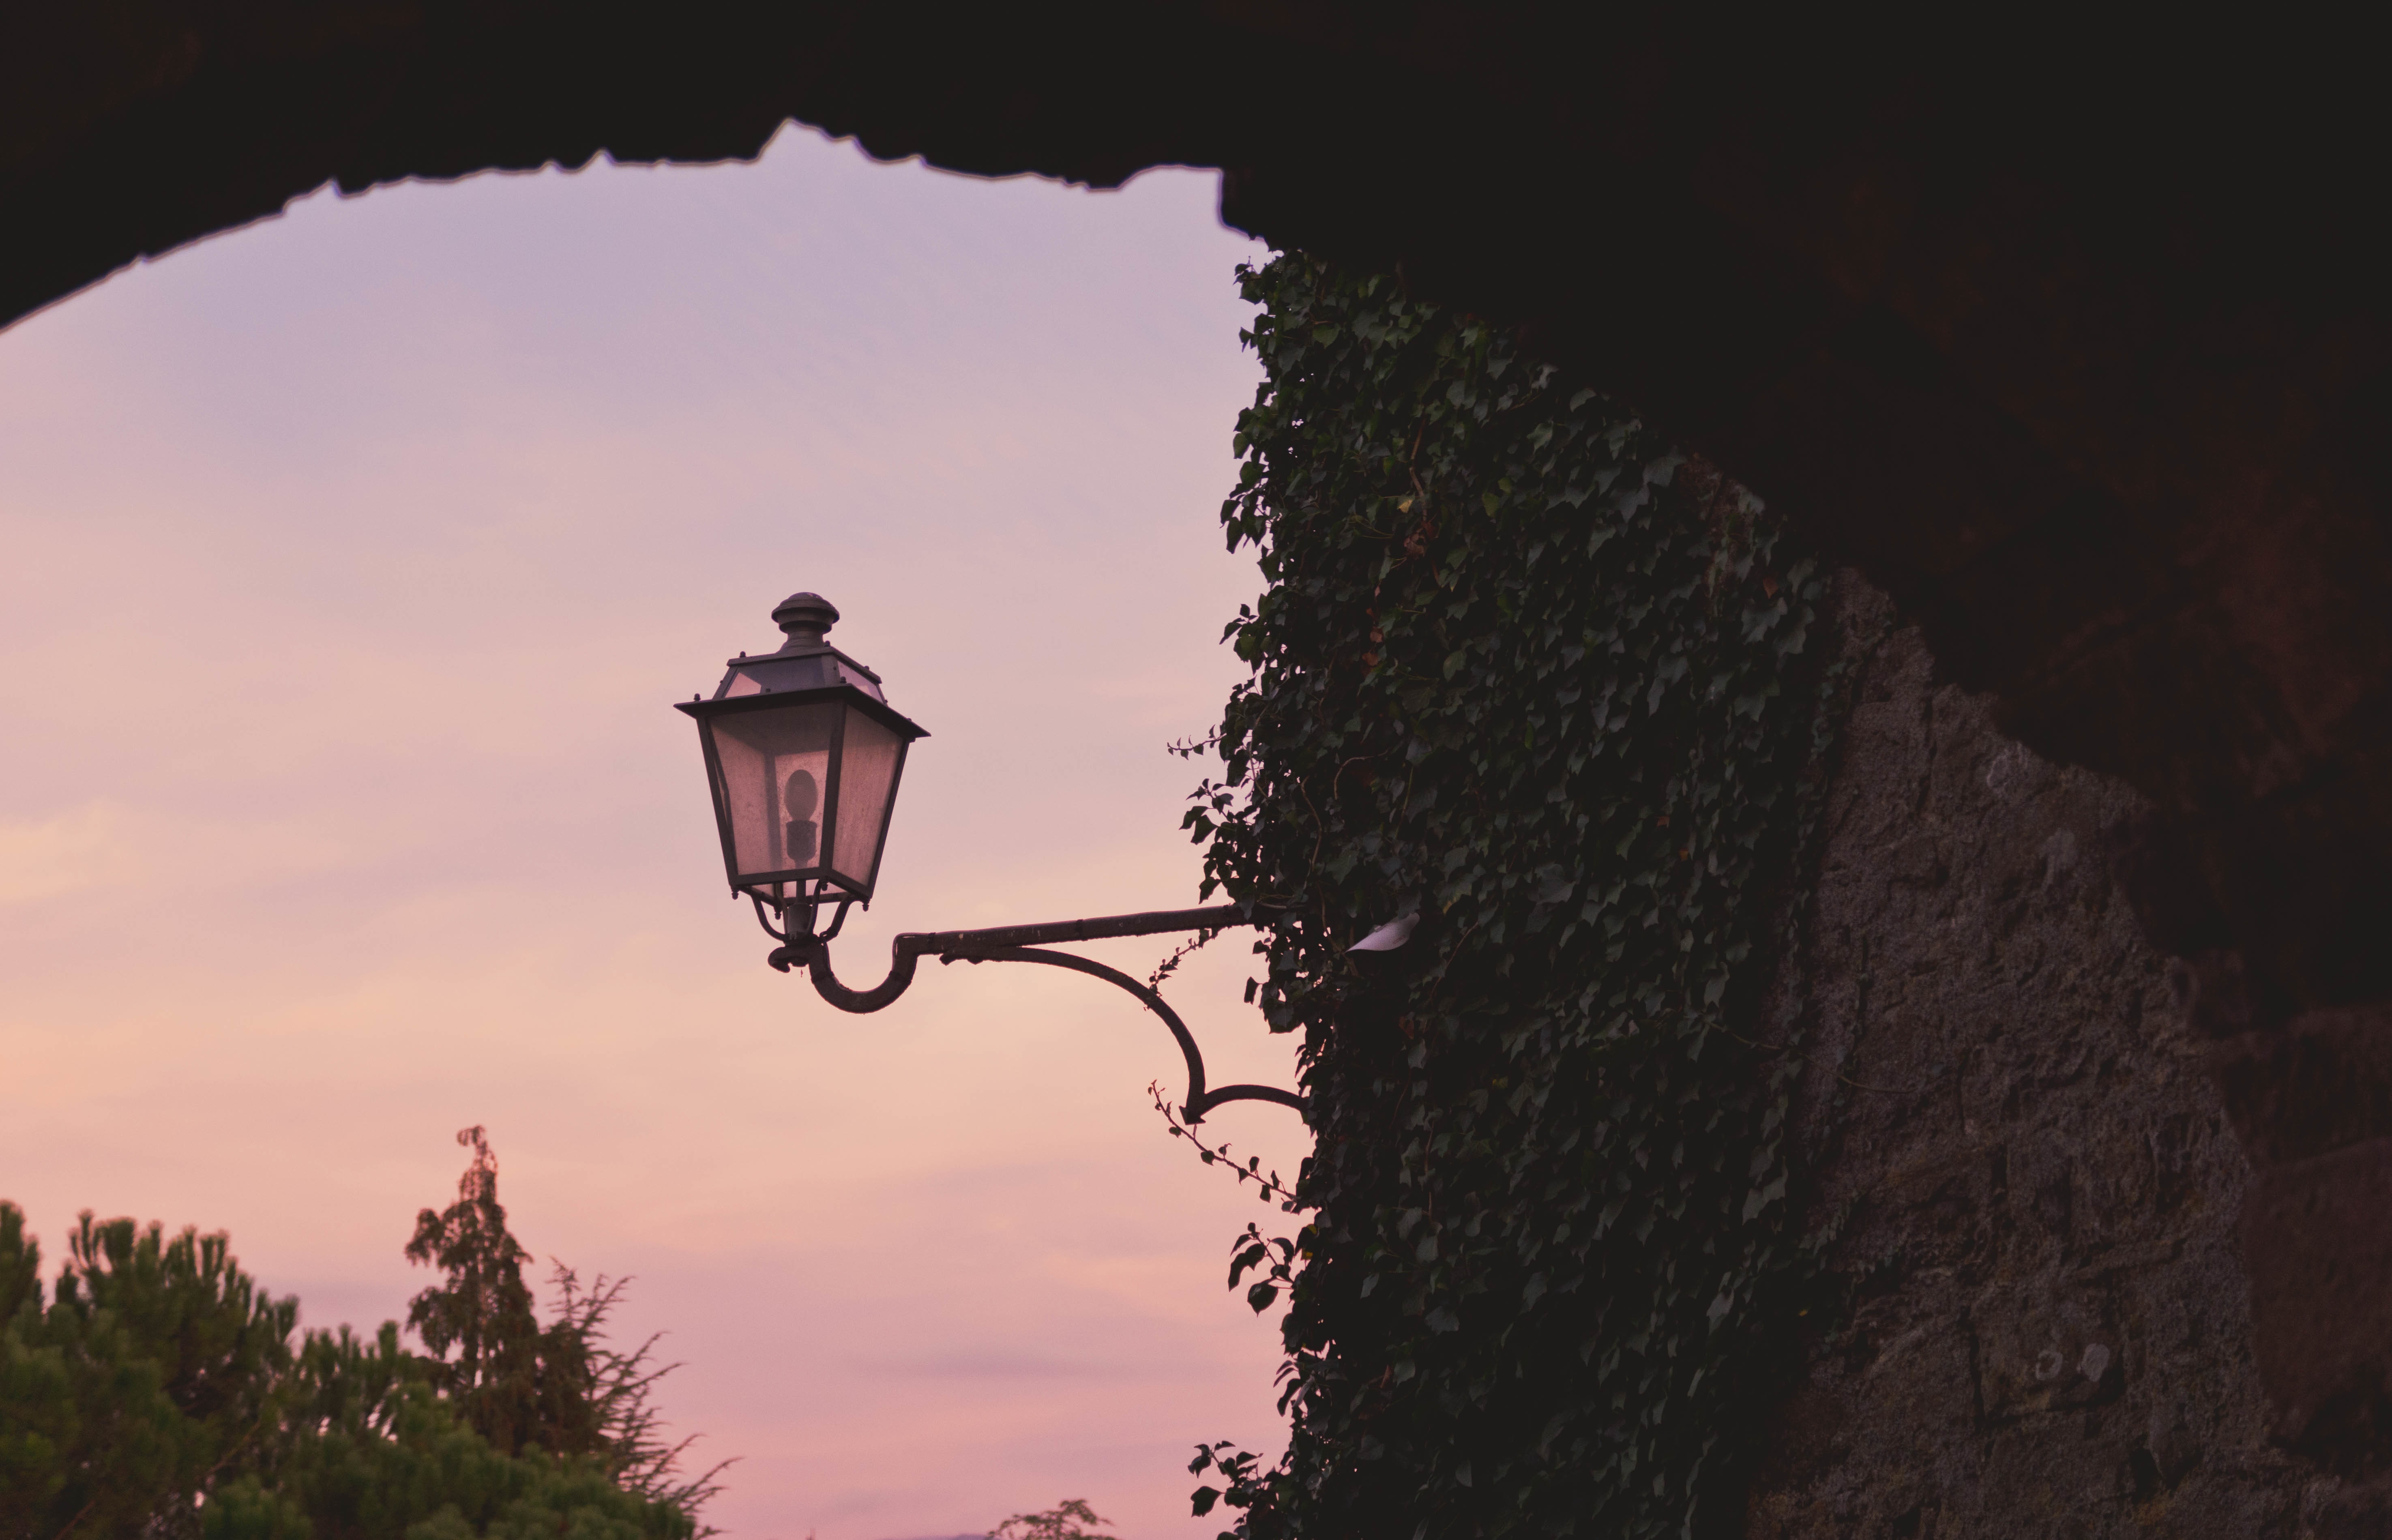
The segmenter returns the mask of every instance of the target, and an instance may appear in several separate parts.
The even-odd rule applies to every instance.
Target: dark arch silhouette
[[[789,119],[958,171],[1038,174],[1107,187],[1157,163],[1223,167],[1225,218],[1272,241],[1400,273],[1416,291],[1531,329],[1540,349],[1716,459],[1892,589],[1955,678],[1998,694],[2009,727],[2043,752],[2130,778],[2160,809],[2136,844],[2154,935],[2178,951],[2232,949],[2248,961],[2260,1015],[2392,992],[2392,605],[2387,605],[2392,333],[2382,297],[2385,101],[2360,39],[2245,18],[2204,33],[2178,16],[2164,33],[2006,12],[1966,37],[1930,29],[1918,8],[1831,19],[1797,6],[1776,24],[1703,6],[1206,3],[989,6],[324,0],[124,0],[107,6],[15,6],[0,22],[0,318],[24,315],[140,257],[262,217],[307,189],[618,159],[700,162],[752,156]]]

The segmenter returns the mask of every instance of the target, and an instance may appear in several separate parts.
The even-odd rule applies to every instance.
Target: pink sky
[[[874,912],[854,917],[837,954],[852,981],[878,980],[891,934],[1191,904],[1199,865],[1176,822],[1198,773],[1162,746],[1207,729],[1241,667],[1216,638],[1259,579],[1217,532],[1234,418],[1256,381],[1230,269],[1256,248],[1216,224],[1210,175],[1156,172],[1114,195],[944,176],[788,131],[759,165],[501,177],[302,201],[285,217],[129,272],[0,334],[0,1051],[8,1069],[0,1181],[57,1257],[76,1210],[228,1229],[243,1264],[322,1325],[391,1318],[429,1278],[400,1257],[415,1211],[453,1193],[462,1125],[488,1125],[515,1229],[537,1254],[639,1279],[624,1326],[670,1331],[667,1415],[743,1461],[711,1517],[748,1540],[947,1535],[1079,1495],[1138,1537],[1211,1535],[1186,1509],[1188,1446],[1218,1436],[1276,1450],[1276,1332],[1222,1288],[1229,1236],[1266,1210],[1166,1136],[1142,1088],[1179,1070],[1165,1030],[1113,990],[1059,971],[934,966],[889,1011],[850,1017],[762,964],[770,944],[723,890],[692,728],[667,703],[712,687],[730,654],[778,644],[767,612],[791,589],[818,589],[846,614],[833,639],[884,675],[891,703],[932,731],[910,762]],[[1226,938],[1172,986],[1220,1081],[1291,1082],[1293,1055],[1240,1000],[1246,942]],[[1306,1141],[1292,1113],[1253,1104],[1218,1111],[1207,1127],[1291,1173]],[[1142,976],[1169,944],[1159,938],[1087,949]]]

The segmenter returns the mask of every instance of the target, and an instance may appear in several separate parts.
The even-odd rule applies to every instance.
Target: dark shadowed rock
[[[1747,1511],[1753,1540],[2323,1535],[2392,1534],[2373,1475],[2392,1440],[2384,1392],[2392,1356],[2392,1144],[2384,1137],[2392,1060],[2372,1015],[2342,1011],[2225,1039],[2201,1026],[2196,970],[2151,946],[2112,866],[2147,805],[2118,782],[2048,762],[1996,730],[1987,701],[1941,681],[1918,630],[1898,627],[1888,601],[1848,573],[1838,588],[1844,644],[1859,673],[1828,807],[1806,952],[1788,967],[1779,1011],[1800,1018],[1813,1050],[1800,1126],[1817,1176],[1814,1217],[1840,1231],[1829,1258],[1852,1303],[1848,1316],[1810,1338],[1799,1387],[1779,1409]]]

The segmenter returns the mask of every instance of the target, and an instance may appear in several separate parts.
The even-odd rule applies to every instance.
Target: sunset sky
[[[1242,667],[1217,638],[1259,577],[1218,531],[1234,419],[1257,380],[1232,269],[1260,249],[1217,224],[1211,175],[1157,171],[1115,194],[947,176],[790,129],[757,165],[552,173],[303,200],[284,217],[134,269],[0,333],[0,1183],[57,1260],[78,1209],[229,1231],[242,1264],[318,1325],[379,1323],[431,1279],[400,1256],[417,1210],[453,1196],[462,1126],[487,1124],[514,1228],[538,1256],[636,1279],[625,1331],[669,1330],[666,1416],[741,1462],[710,1518],[741,1540],[900,1540],[982,1530],[1008,1514],[1081,1495],[1135,1537],[1211,1536],[1187,1511],[1189,1446],[1220,1437],[1277,1452],[1276,1329],[1223,1288],[1230,1237],[1251,1219],[1289,1223],[1166,1135],[1144,1087],[1181,1073],[1165,1029],[1116,990],[1057,970],[935,965],[889,1011],[846,1016],[763,964],[770,943],[723,889],[693,730],[668,704],[712,687],[732,654],[778,645],[769,610],[792,589],[819,589],[845,613],[831,640],[883,675],[890,703],[931,731],[910,761],[874,912],[853,917],[835,954],[852,984],[878,980],[891,934],[1193,904],[1200,866],[1177,822],[1202,765],[1164,752],[1208,729]],[[1240,1002],[1249,942],[1232,934],[1186,966],[1170,989],[1221,1081],[1292,1081],[1293,1051]],[[1252,1103],[1216,1112],[1207,1129],[1291,1174],[1306,1143],[1293,1113]],[[1087,948],[1142,977],[1171,944],[1157,938]]]

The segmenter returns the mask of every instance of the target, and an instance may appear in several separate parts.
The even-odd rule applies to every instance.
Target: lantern
[[[800,592],[784,601],[772,614],[787,639],[775,654],[734,657],[712,698],[676,704],[697,722],[730,886],[765,907],[810,923],[816,904],[871,899],[907,748],[926,731],[887,705],[878,676],[823,640],[839,613],[817,594]]]
[[[843,1012],[870,1013],[890,1005],[911,987],[920,957],[1046,964],[1100,978],[1124,989],[1163,1019],[1186,1057],[1190,1088],[1180,1114],[1192,1125],[1216,1105],[1258,1099],[1306,1111],[1304,1097],[1279,1088],[1244,1084],[1208,1089],[1197,1041],[1155,989],[1095,960],[1046,950],[1050,943],[1268,924],[1280,912],[1250,902],[976,930],[901,934],[892,940],[890,972],[879,985],[859,990],[838,981],[828,953],[851,906],[872,898],[907,748],[926,731],[887,705],[878,676],[823,640],[839,613],[817,594],[800,591],[772,612],[787,640],[775,654],[734,658],[713,698],[676,704],[697,723],[730,886],[754,901],[760,921],[779,943],[766,960],[778,970],[801,969],[822,998]],[[835,909],[826,927],[815,924],[826,903]],[[1390,925],[1355,949],[1369,950]]]

